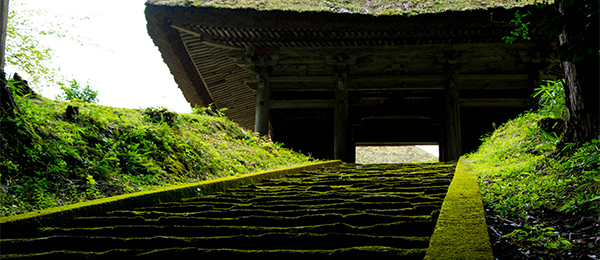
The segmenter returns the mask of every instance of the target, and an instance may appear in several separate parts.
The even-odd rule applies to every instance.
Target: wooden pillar
[[[446,87],[445,96],[444,107],[445,121],[441,140],[442,146],[442,152],[440,155],[440,161],[451,161],[458,160],[462,153],[461,131],[459,87],[456,83],[457,74],[456,65],[454,64],[450,64],[448,74],[448,83]]]
[[[353,138],[353,133],[351,128],[348,129],[349,138],[347,150],[348,151],[347,158],[344,162],[351,163],[355,163],[356,161],[356,144]]]
[[[7,28],[8,9],[9,7],[9,0],[0,0],[0,69],[4,70],[5,60],[5,50],[6,46]]]
[[[260,74],[260,78],[257,90],[256,101],[255,126],[255,132],[257,132],[261,135],[268,135],[269,131],[269,121],[270,97],[269,80],[268,75],[263,69]]]
[[[353,153],[348,151],[355,148],[350,143],[350,138],[348,126],[348,96],[347,73],[341,73],[337,75],[337,84],[335,88],[334,122],[334,159],[338,159],[346,162],[350,162],[354,161],[354,158],[350,158]]]

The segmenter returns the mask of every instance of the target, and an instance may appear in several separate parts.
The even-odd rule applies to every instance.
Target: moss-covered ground
[[[13,115],[3,110],[0,125],[1,129],[0,192],[0,216],[7,216],[95,199],[170,186],[303,164],[314,161],[308,156],[295,152],[243,128],[222,116],[220,112],[207,108],[199,108],[188,114],[176,114],[163,108],[129,109],[108,107],[82,102],[62,102],[52,100],[39,96],[14,97],[21,110]],[[68,106],[78,107],[79,113],[66,115]]]
[[[484,142],[477,151],[467,156],[479,178],[480,188],[486,211],[487,222],[496,259],[582,259],[586,257],[593,259],[600,258],[600,139],[578,145],[564,142],[559,120],[565,117],[563,85],[550,82],[539,89],[543,101],[538,111],[528,112],[498,127],[496,131],[484,138]],[[549,125],[544,122],[557,122]]]
[[[442,259],[466,259],[493,260],[494,258],[487,231],[487,227],[484,215],[484,211],[476,176],[471,170],[469,163],[462,157],[456,168],[454,176],[446,196],[426,255],[425,260]]]

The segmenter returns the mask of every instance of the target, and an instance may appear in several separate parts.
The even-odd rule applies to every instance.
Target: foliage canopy
[[[65,81],[60,72],[60,67],[53,64],[52,59],[55,55],[54,50],[48,47],[39,41],[39,36],[52,36],[72,40],[83,45],[84,39],[69,32],[68,28],[76,25],[72,24],[65,24],[47,20],[44,24],[34,23],[32,17],[47,16],[46,10],[31,8],[25,3],[19,0],[11,0],[10,5],[7,24],[7,34],[5,55],[6,65],[15,67],[18,71],[24,75],[34,87],[49,86]],[[70,17],[71,20],[84,20],[89,19],[86,17]]]

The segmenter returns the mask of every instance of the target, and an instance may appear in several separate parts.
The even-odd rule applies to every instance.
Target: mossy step
[[[141,216],[147,219],[155,219],[161,217],[177,216],[188,217],[220,218],[233,218],[249,216],[270,216],[293,217],[297,217],[309,214],[329,214],[334,213],[346,215],[361,213],[363,212],[352,209],[319,208],[318,209],[306,210],[274,211],[259,209],[233,209],[226,211],[217,210],[200,212],[193,212],[177,213],[161,211],[120,211],[107,214],[114,217],[117,216],[130,217]]]
[[[391,247],[377,246],[371,247],[362,247],[344,248],[329,250],[271,250],[267,251],[251,250],[235,250],[227,249],[211,250],[191,248],[179,249],[159,250],[146,254],[150,256],[156,256],[160,258],[164,256],[175,257],[198,256],[213,259],[232,259],[242,257],[251,257],[257,259],[278,259],[294,260],[297,259],[341,259],[348,260],[346,259],[368,258],[384,260],[392,259],[397,260],[421,260],[425,254],[425,250],[421,248],[411,249],[404,249]]]
[[[392,223],[406,221],[433,221],[430,215],[406,216],[394,216],[370,213],[363,213],[347,215],[335,214],[307,214],[296,217],[268,216],[259,216],[255,215],[233,218],[215,218],[193,217],[180,217],[176,216],[162,217],[155,219],[150,219],[139,216],[137,217],[98,217],[82,218],[74,220],[70,227],[95,227],[121,225],[157,225],[161,226],[178,225],[194,226],[195,225],[210,225],[219,226],[228,225],[251,226],[274,227],[284,227],[305,226],[318,225],[330,223],[344,223],[354,226],[369,226],[381,223]]]
[[[272,232],[256,235],[241,235],[210,237],[174,237],[160,236],[125,238],[111,237],[65,236],[43,237],[32,239],[18,239],[2,242],[11,243],[11,247],[3,247],[3,254],[16,254],[39,253],[58,250],[94,252],[102,252],[114,249],[133,249],[152,250],[177,247],[228,248],[244,250],[266,250],[289,249],[301,250],[316,249],[334,249],[342,247],[367,246],[382,246],[398,248],[427,248],[429,244],[429,236],[377,236],[358,234],[329,233],[325,234]]]
[[[196,210],[192,207],[182,207],[154,208],[150,210],[111,211],[104,216],[157,216],[153,218],[164,216],[187,216],[192,217],[213,216],[219,212],[225,216],[230,212],[234,214],[244,214],[239,212],[245,212],[249,215],[255,215],[252,211],[261,212],[269,212],[269,215],[276,215],[277,212],[283,212],[287,215],[294,212],[314,212],[325,209],[331,210],[336,209],[344,210],[351,209],[357,212],[362,212],[370,210],[389,210],[391,214],[393,210],[402,210],[402,212],[397,212],[403,215],[430,214],[430,212],[439,208],[442,202],[437,200],[432,201],[408,202],[402,202],[368,201],[366,202],[354,201],[339,203],[311,204],[308,203],[300,205],[295,205],[291,203],[255,204],[247,204],[225,207],[221,209],[203,210]],[[429,213],[424,212],[425,209],[430,209]],[[184,211],[191,208],[195,210],[192,211]]]
[[[351,201],[351,202],[324,204],[299,205],[281,204],[266,204],[256,205],[252,204],[244,205],[235,205],[228,209],[260,209],[276,211],[291,210],[308,210],[322,208],[353,208],[362,211],[370,209],[378,209],[382,210],[387,209],[409,209],[413,208],[418,205],[405,202],[393,202],[385,203],[363,202],[365,203]]]
[[[291,180],[272,182],[266,182],[262,187],[266,186],[279,187],[288,187],[294,189],[302,189],[302,187],[310,188],[316,186],[328,187],[333,186],[348,186],[354,188],[364,187],[372,185],[374,180],[381,181],[385,181],[387,184],[404,187],[422,187],[422,185],[435,185],[439,183],[441,185],[445,183],[450,183],[451,179],[431,179],[429,180],[416,177],[412,179],[402,178],[374,178],[366,177],[358,179],[356,176],[345,175],[347,176],[340,176],[336,178],[338,180],[328,180],[330,181],[319,179],[301,180],[295,181]]]
[[[413,249],[402,249],[390,247],[375,246],[373,247],[364,247],[342,248],[330,250],[291,250],[287,249],[271,250],[240,250],[224,248],[220,249],[192,248],[194,247],[182,248],[169,248],[149,251],[145,250],[127,250],[115,249],[102,252],[58,251],[47,252],[40,254],[12,255],[3,255],[3,259],[11,259],[15,258],[24,259],[54,259],[69,260],[73,259],[77,260],[85,258],[102,259],[114,260],[115,259],[126,259],[135,257],[137,259],[179,259],[196,258],[217,259],[250,258],[266,260],[277,260],[284,259],[289,260],[302,259],[331,259],[372,258],[384,260],[390,259],[399,260],[421,260],[425,254],[426,250],[421,248]]]
[[[127,257],[139,254],[150,258],[166,256],[170,257],[197,254],[211,258],[216,257],[255,255],[267,259],[275,255],[301,259],[315,258],[356,257],[350,251],[370,257],[391,257],[398,253],[421,259],[428,245],[443,201],[443,197],[452,177],[453,165],[441,165],[409,166],[387,165],[379,167],[345,166],[295,174],[288,174],[288,178],[267,180],[206,196],[196,197],[124,210],[112,210],[90,217],[80,217],[63,226],[41,230],[37,239],[1,240],[3,249],[6,245],[12,249],[18,243],[25,252],[30,248],[44,248],[56,250],[50,245],[86,243],[81,247],[65,249],[64,257],[76,256],[113,257]],[[372,246],[384,246],[374,251]],[[394,169],[385,173],[380,169]],[[61,253],[56,252],[48,255],[57,256]],[[369,173],[359,173],[367,168]]]
[[[231,221],[243,219],[263,217],[269,219],[277,218],[284,219],[300,219],[309,216],[358,216],[362,215],[375,216],[387,216],[395,218],[400,218],[411,221],[429,220],[435,221],[429,217],[439,210],[439,206],[419,206],[405,209],[399,208],[388,210],[370,209],[362,211],[351,208],[322,208],[295,210],[278,211],[266,210],[258,208],[238,209],[234,209],[226,211],[210,211],[198,213],[169,213],[146,211],[124,211],[114,215],[99,217],[95,217],[79,218],[73,221],[69,226],[74,227],[96,227],[104,225],[112,225],[128,223],[128,225],[136,224],[149,223],[158,224],[168,220],[189,218],[195,221],[206,221],[204,222],[198,222],[198,225],[205,225],[220,219]]]
[[[345,215],[364,213],[371,213],[395,216],[407,216],[430,215],[434,211],[439,209],[439,205],[432,205],[428,204],[429,206],[420,205],[419,207],[402,208],[385,210],[369,209],[362,211],[352,208],[335,208],[335,207],[294,210],[266,210],[262,208],[255,208],[251,207],[244,209],[237,208],[235,209],[230,209],[226,211],[222,210],[214,210],[198,212],[174,212],[169,210],[172,208],[166,208],[143,211],[117,211],[109,212],[106,216],[115,217],[143,217],[146,219],[156,219],[162,217],[189,217],[220,218],[232,218],[248,216],[270,216],[293,217],[298,217],[309,214],[328,214],[333,213]]]
[[[335,198],[352,199],[356,199],[362,197],[362,195],[354,194],[328,193],[314,192],[316,193],[308,192],[297,192],[292,194],[282,195],[278,194],[256,195],[252,198],[242,199],[237,199],[238,203],[244,204],[247,203],[258,203],[264,201],[268,201],[287,200],[285,201],[296,200],[298,201],[303,200],[309,200],[324,199]],[[216,198],[194,198],[183,201],[180,203],[187,202],[222,202],[219,199],[233,199],[230,194],[225,195],[225,194],[218,199]],[[232,193],[233,194],[240,194],[238,193]]]
[[[281,178],[289,174],[326,167],[330,167],[341,163],[340,160],[332,161],[320,162],[297,166],[237,176],[233,176],[193,183],[186,184],[154,190],[121,195],[90,201],[32,212],[27,213],[15,216],[0,218],[0,228],[3,236],[21,233],[35,232],[35,228],[56,223],[66,223],[75,217],[80,216],[99,214],[111,210],[133,206],[152,205],[162,202],[178,201],[183,198],[197,196],[201,194],[206,195],[227,190],[241,186],[259,182],[266,179]]]
[[[157,235],[170,237],[174,236],[179,237],[195,237],[202,236],[206,237],[215,236],[250,235],[255,235],[272,232],[295,233],[312,233],[316,234],[337,233],[359,234],[379,236],[396,236],[401,229],[403,235],[408,236],[422,236],[431,232],[436,225],[433,221],[408,221],[404,222],[386,223],[369,226],[353,226],[343,223],[330,223],[318,225],[287,227],[272,227],[250,226],[187,226],[179,225],[167,226],[145,225],[119,226],[107,226],[88,228],[79,227],[75,228],[64,228],[60,227],[50,228],[45,228],[39,232],[40,237],[63,236],[88,236],[92,237],[103,236],[108,236],[125,238],[140,237],[148,237]]]

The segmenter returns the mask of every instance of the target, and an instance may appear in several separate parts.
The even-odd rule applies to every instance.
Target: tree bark
[[[567,116],[565,124],[565,135],[564,142],[580,144],[595,139],[600,139],[600,84],[599,75],[600,59],[598,49],[594,49],[592,54],[581,61],[563,61],[562,65],[564,73],[565,83],[565,101]],[[569,40],[569,34],[577,35],[573,32],[563,31],[559,37],[560,45],[568,44]],[[565,11],[561,4],[558,9],[565,15]]]
[[[8,14],[9,0],[0,0],[0,69],[4,71],[5,57],[6,40],[7,34],[7,22]]]

